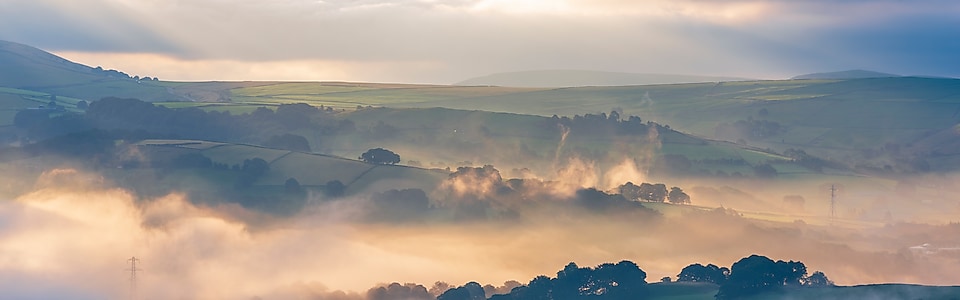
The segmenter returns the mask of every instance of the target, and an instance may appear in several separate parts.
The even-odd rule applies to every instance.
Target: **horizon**
[[[61,0],[30,1],[12,0],[0,13],[0,39],[30,45],[82,64],[175,81],[334,81],[448,84],[497,73],[546,70],[575,70],[628,73],[742,77],[768,80],[784,79],[803,74],[859,69],[910,76],[960,77],[954,53],[960,52],[959,33],[949,30],[960,26],[954,16],[960,12],[960,4],[936,0],[906,3],[895,1],[831,1],[796,3],[789,1],[731,1],[722,3],[647,1],[640,3],[613,0],[597,2],[569,1],[326,1],[240,2],[194,1],[183,3],[113,0],[99,0],[81,5]]]

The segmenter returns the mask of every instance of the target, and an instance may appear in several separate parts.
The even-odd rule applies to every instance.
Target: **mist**
[[[361,218],[366,199],[362,196],[335,201],[312,200],[300,213],[287,217],[269,217],[270,222],[254,224],[243,221],[258,213],[232,204],[202,205],[175,191],[159,198],[142,199],[93,173],[72,169],[56,169],[39,175],[32,190],[0,204],[0,258],[0,276],[5,294],[21,299],[44,298],[100,299],[126,297],[130,291],[127,258],[138,257],[137,293],[147,299],[249,299],[253,297],[297,296],[306,299],[364,299],[370,289],[395,283],[418,283],[429,289],[438,280],[456,286],[472,281],[497,285],[512,279],[524,283],[538,274],[550,275],[568,262],[589,265],[632,259],[653,278],[676,275],[685,266],[696,262],[726,265],[752,253],[805,262],[810,270],[821,270],[842,285],[882,282],[958,284],[954,266],[958,257],[914,255],[904,248],[919,235],[945,242],[960,232],[957,224],[898,226],[860,230],[749,220],[729,210],[688,210],[669,218],[639,218],[634,214],[599,214],[563,206],[514,206],[522,217],[508,220],[370,223]]]

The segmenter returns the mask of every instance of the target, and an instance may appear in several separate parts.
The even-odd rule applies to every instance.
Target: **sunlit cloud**
[[[56,53],[70,60],[92,66],[100,66],[106,69],[123,70],[132,76],[157,77],[164,80],[171,79],[186,81],[361,81],[387,82],[400,80],[405,75],[410,76],[411,69],[423,75],[437,69],[439,63],[428,61],[345,61],[310,59],[258,61],[253,62],[234,60],[202,59],[182,59],[167,55],[146,53],[63,52]]]
[[[960,2],[940,0],[911,2],[893,1],[683,0],[679,1],[575,0],[386,0],[186,1],[95,0],[82,2],[51,0],[10,0],[0,4],[0,38],[32,45],[59,53],[151,53],[189,62],[208,61],[210,71],[148,72],[153,61],[144,60],[128,73],[154,73],[166,79],[193,80],[218,68],[224,71],[205,79],[232,79],[249,74],[245,79],[281,79],[312,80],[336,77],[345,80],[451,83],[490,73],[542,69],[585,69],[622,72],[721,75],[755,78],[782,78],[805,73],[861,68],[907,75],[959,76],[946,60],[960,49],[956,42]],[[268,70],[269,76],[259,76],[236,65],[249,64],[248,69]],[[91,65],[107,65],[120,56],[106,56]],[[372,66],[384,63],[396,73]]]

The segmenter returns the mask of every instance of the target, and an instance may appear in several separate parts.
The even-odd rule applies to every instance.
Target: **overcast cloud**
[[[5,0],[0,3],[0,39],[32,45],[82,63],[124,70],[129,73],[175,80],[219,79],[224,80],[339,80],[447,83],[496,72],[542,69],[579,69],[629,72],[735,76],[759,78],[785,78],[804,73],[860,68],[907,75],[960,76],[960,10],[960,2],[946,0],[912,1],[880,0],[754,1],[505,0],[189,0]]]

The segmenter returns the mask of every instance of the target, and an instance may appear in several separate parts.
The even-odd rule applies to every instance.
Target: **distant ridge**
[[[901,77],[901,75],[891,74],[866,70],[861,70],[850,70],[833,72],[815,73],[796,76],[791,78],[795,80],[802,79],[848,79],[871,78],[878,78]]]
[[[93,68],[73,62],[37,48],[17,43],[0,40],[0,85],[11,87],[24,88],[64,85],[82,83],[104,77],[106,77],[95,73]]]
[[[709,76],[666,74],[629,73],[575,70],[538,70],[534,71],[526,71],[499,73],[468,79],[454,84],[457,85],[469,85],[473,86],[486,85],[512,87],[569,87],[592,86],[615,86],[690,83],[728,81],[740,81],[751,80],[746,78]]]
[[[93,101],[106,97],[136,98],[147,101],[167,101],[185,98],[173,94],[164,86],[158,85],[149,80],[142,80],[120,71],[98,67],[94,68],[68,60],[43,50],[23,44],[0,40],[0,87],[14,88]]]

